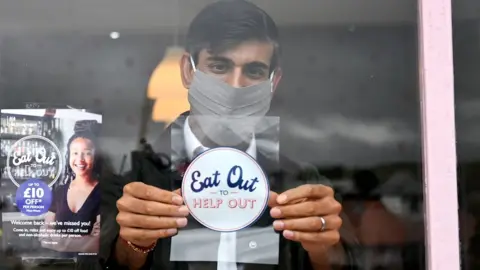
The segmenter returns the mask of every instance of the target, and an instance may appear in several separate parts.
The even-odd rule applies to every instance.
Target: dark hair
[[[73,141],[79,138],[87,139],[92,143],[95,150],[95,152],[92,171],[95,178],[99,180],[100,175],[102,168],[102,162],[100,158],[100,153],[98,153],[98,145],[96,136],[92,132],[86,131],[81,131],[73,134],[69,140],[67,144],[64,175],[65,177],[64,183],[66,184],[72,181],[76,177],[75,174],[70,166],[69,162],[70,158],[70,147]]]
[[[74,129],[74,133],[87,132],[89,132],[96,136],[98,136],[100,130],[100,126],[96,120],[80,120],[76,122],[75,121]]]
[[[359,192],[361,196],[373,196],[372,191],[374,191],[380,184],[380,182],[377,176],[372,171],[366,170],[359,170],[353,174],[353,178],[355,186]]]
[[[272,57],[270,65],[272,71],[279,66],[280,51],[279,38],[277,27],[274,21],[268,14],[253,3],[243,0],[224,0],[207,5],[193,20],[190,24],[186,40],[186,49],[192,56],[196,63],[198,60],[198,55],[202,49],[206,49],[209,53],[218,54],[233,48],[246,41],[261,41],[273,43],[274,49],[274,53]]]

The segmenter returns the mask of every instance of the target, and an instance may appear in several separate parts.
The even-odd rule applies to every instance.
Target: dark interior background
[[[354,191],[351,175],[357,168],[373,169],[384,184],[384,193],[391,197],[404,198],[401,205],[389,203],[406,221],[408,233],[405,254],[389,263],[393,265],[405,265],[411,269],[422,269],[424,252],[423,231],[420,118],[417,70],[417,37],[415,24],[386,25],[282,26],[281,31],[284,76],[273,102],[271,114],[281,116],[281,150],[289,157],[315,165],[327,176],[333,180],[337,190],[346,197]],[[165,124],[149,121],[152,102],[146,99],[146,89],[151,72],[162,59],[165,49],[173,43],[173,34],[137,33],[122,30],[120,39],[113,40],[107,35],[85,31],[73,33],[11,34],[1,37],[0,52],[1,86],[2,96],[0,108],[24,107],[24,102],[37,102],[69,105],[103,112],[104,117],[102,131],[102,148],[117,171],[130,169],[129,153],[135,149],[140,138],[144,136],[152,143],[161,132]],[[147,126],[143,135],[142,126]],[[126,155],[126,163],[122,164]]]
[[[284,54],[282,59],[284,76],[273,102],[271,114],[281,116],[281,149],[293,158],[313,164],[332,180],[340,193],[346,197],[353,192],[352,172],[359,168],[372,169],[381,180],[385,197],[401,198],[407,206],[396,210],[408,227],[408,248],[402,258],[404,269],[423,269],[424,245],[423,227],[420,110],[418,82],[416,15],[416,4],[413,0],[393,3],[378,8],[355,1],[345,5],[355,12],[344,12],[343,22],[328,9],[314,9],[304,17],[311,21],[320,18],[316,23],[295,24],[301,13],[267,1],[256,1],[282,21],[280,28]],[[150,121],[152,101],[146,100],[146,88],[152,71],[162,59],[165,49],[174,43],[174,31],[152,26],[141,28],[129,27],[135,17],[148,22],[180,24],[179,46],[188,20],[178,22],[152,12],[143,17],[130,6],[119,4],[116,9],[125,12],[109,18],[117,24],[115,28],[95,28],[107,6],[89,11],[95,19],[75,15],[75,11],[82,6],[65,6],[64,20],[71,16],[71,26],[60,27],[53,20],[34,31],[23,31],[34,26],[35,20],[25,16],[14,17],[0,16],[0,81],[0,108],[23,108],[25,102],[40,102],[73,106],[102,112],[104,116],[102,131],[102,147],[117,173],[126,155],[123,171],[130,169],[129,153],[136,148],[140,137],[146,137],[151,143],[162,131],[164,124]],[[463,252],[463,269],[477,269],[475,258],[480,257],[477,241],[480,230],[468,231],[480,217],[479,183],[480,107],[480,49],[479,1],[454,1],[454,44],[457,144],[459,172],[460,229],[462,244],[469,243]],[[185,12],[185,18],[190,18],[206,3],[194,1]],[[48,15],[48,5],[52,6],[55,1],[50,0],[37,12]],[[109,31],[119,31],[120,39],[110,39]],[[79,13],[84,14],[91,3],[86,2]],[[472,217],[471,221],[462,221],[463,215]],[[23,11],[10,7],[10,14]],[[17,23],[22,30],[15,31]],[[0,9],[8,6],[2,2]],[[164,8],[171,11],[173,5]]]
[[[416,56],[416,32],[413,26],[346,26],[324,27],[307,26],[281,29],[281,35],[284,52],[282,60],[284,75],[273,104],[272,114],[280,116],[284,140],[292,142],[281,145],[287,152],[303,160],[321,165],[335,165],[344,164],[360,166],[392,162],[419,162],[419,113]],[[117,40],[113,40],[107,35],[82,33],[9,35],[1,37],[0,52],[1,108],[22,107],[24,102],[41,102],[67,105],[101,111],[104,115],[103,134],[105,150],[110,154],[116,169],[120,166],[122,155],[131,152],[140,136],[141,121],[148,121],[142,114],[142,108],[151,106],[151,102],[145,101],[146,89],[151,72],[162,59],[165,49],[172,44],[172,34],[130,34],[126,32]],[[146,136],[152,141],[161,131],[161,123],[149,123]]]

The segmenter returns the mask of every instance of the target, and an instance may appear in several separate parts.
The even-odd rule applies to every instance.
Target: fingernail
[[[185,227],[187,224],[187,219],[185,218],[179,218],[181,219],[177,219],[176,222],[179,228],[180,227]]]
[[[172,229],[168,229],[167,232],[168,235],[173,235],[177,233],[177,229],[173,228]]]
[[[274,221],[273,225],[275,229],[280,230],[282,230],[284,227],[284,223],[281,221],[277,221],[279,220],[275,221]]]
[[[280,209],[276,208],[272,208],[274,209],[271,209],[270,213],[272,217],[277,218],[281,216],[281,212]]]
[[[183,215],[188,215],[189,211],[187,206],[182,206],[178,209],[179,213],[181,213]]]
[[[280,195],[279,197],[278,195],[277,202],[281,204],[286,202],[287,200],[287,196],[285,195]]]
[[[286,230],[283,232],[283,236],[286,238],[290,238],[289,239],[293,238],[294,234],[292,231]]]
[[[182,197],[178,196],[173,196],[172,200],[173,202],[174,203],[179,205],[183,204],[183,200]]]

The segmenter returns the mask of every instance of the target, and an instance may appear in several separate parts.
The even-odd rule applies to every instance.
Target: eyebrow
[[[73,147],[70,149],[79,150],[94,150],[95,148],[94,147],[82,148]]]
[[[262,62],[256,61],[246,64],[251,67],[258,68],[262,68],[268,70],[269,68],[269,66]]]
[[[220,56],[210,56],[206,58],[208,59],[206,60],[211,61],[225,62],[233,65],[234,63],[232,60],[226,57]],[[246,66],[262,68],[267,69],[269,69],[269,65],[266,64],[260,61],[254,61],[246,64]]]

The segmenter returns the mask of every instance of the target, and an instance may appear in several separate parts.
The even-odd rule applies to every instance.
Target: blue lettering
[[[199,170],[192,172],[191,177],[192,181],[191,186],[192,191],[196,193],[202,192],[205,189],[214,187],[218,187],[220,183],[220,179],[217,177],[221,174],[217,171],[211,175],[213,176],[204,178],[206,179],[200,180],[201,174]]]
[[[256,189],[255,184],[259,182],[258,178],[256,178],[249,180],[244,180],[243,177],[243,170],[241,166],[235,165],[230,170],[227,177],[227,183],[230,188],[238,188],[238,189],[247,191],[252,192]],[[238,175],[237,173],[238,170]]]
[[[197,170],[198,171],[194,171],[191,176],[192,180],[191,187],[192,191],[197,192],[198,192],[202,191],[204,187],[203,188],[203,183],[196,179],[196,177],[200,177],[201,175],[201,173]],[[195,183],[197,183],[197,181],[200,186],[199,188],[195,188]]]

